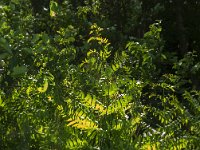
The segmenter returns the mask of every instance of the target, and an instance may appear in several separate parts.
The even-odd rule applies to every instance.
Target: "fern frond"
[[[70,122],[66,125],[69,126],[75,127],[82,130],[94,130],[98,129],[98,125],[93,121],[89,119],[79,119],[81,118],[71,119],[71,118],[66,121]]]
[[[66,141],[66,143],[65,148],[68,149],[77,149],[83,147],[87,142],[82,140],[78,138],[72,138]]]
[[[87,115],[82,108],[79,108],[75,110],[71,110],[69,113],[69,115],[73,117],[74,118],[85,118]]]
[[[88,108],[90,108],[96,111],[98,111],[98,113],[99,115],[104,114],[106,113],[105,106],[99,101],[94,97],[92,97],[92,96],[88,94],[86,97],[81,100],[81,103]]]
[[[122,112],[126,111],[129,107],[129,103],[131,102],[132,98],[131,96],[125,95],[124,94],[123,98],[121,98],[112,102],[108,107],[106,111],[107,116],[109,114],[110,114],[118,112]]]

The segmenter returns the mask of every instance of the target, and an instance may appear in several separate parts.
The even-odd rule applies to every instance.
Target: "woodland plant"
[[[189,52],[181,59],[164,51],[164,41],[161,35],[162,29],[160,20],[150,26],[149,31],[145,33],[143,38],[138,39],[125,37],[124,33],[132,30],[123,31],[117,44],[113,36],[117,28],[104,20],[100,20],[110,15],[108,11],[103,15],[103,5],[98,1],[86,1],[76,8],[74,3],[68,0],[61,2],[51,0],[48,7],[43,10],[29,10],[30,3],[25,4],[21,0],[0,1],[0,37],[0,84],[0,149],[69,149],[131,150],[138,149],[167,149],[199,149],[199,122],[200,98],[199,85],[194,83],[199,79],[198,75],[200,70],[196,52]],[[114,1],[114,5],[126,6],[123,2]],[[113,34],[107,37],[110,24]],[[141,8],[141,3],[130,2],[139,5],[136,10]],[[171,70],[164,69],[166,63]],[[136,21],[138,16],[130,19]],[[126,15],[125,10],[121,10]]]

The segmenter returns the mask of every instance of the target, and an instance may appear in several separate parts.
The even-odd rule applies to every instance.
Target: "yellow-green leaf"
[[[46,80],[45,79],[43,87],[39,87],[38,90],[40,93],[43,93],[47,91],[48,87],[48,81]]]

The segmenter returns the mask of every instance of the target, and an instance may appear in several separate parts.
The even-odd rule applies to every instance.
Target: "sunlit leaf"
[[[43,87],[39,87],[38,90],[40,93],[43,93],[47,91],[48,87],[48,82],[45,78]]]
[[[57,13],[58,9],[58,3],[54,1],[51,0],[50,3],[50,15],[51,17],[55,17]]]

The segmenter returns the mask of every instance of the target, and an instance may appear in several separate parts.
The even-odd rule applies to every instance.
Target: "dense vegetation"
[[[199,149],[200,133],[200,63],[199,59],[200,55],[200,12],[200,2],[195,0],[83,0],[0,0],[0,150],[26,150],[30,149],[53,150],[83,149],[115,150],[162,149],[166,150],[173,149],[182,150]]]

